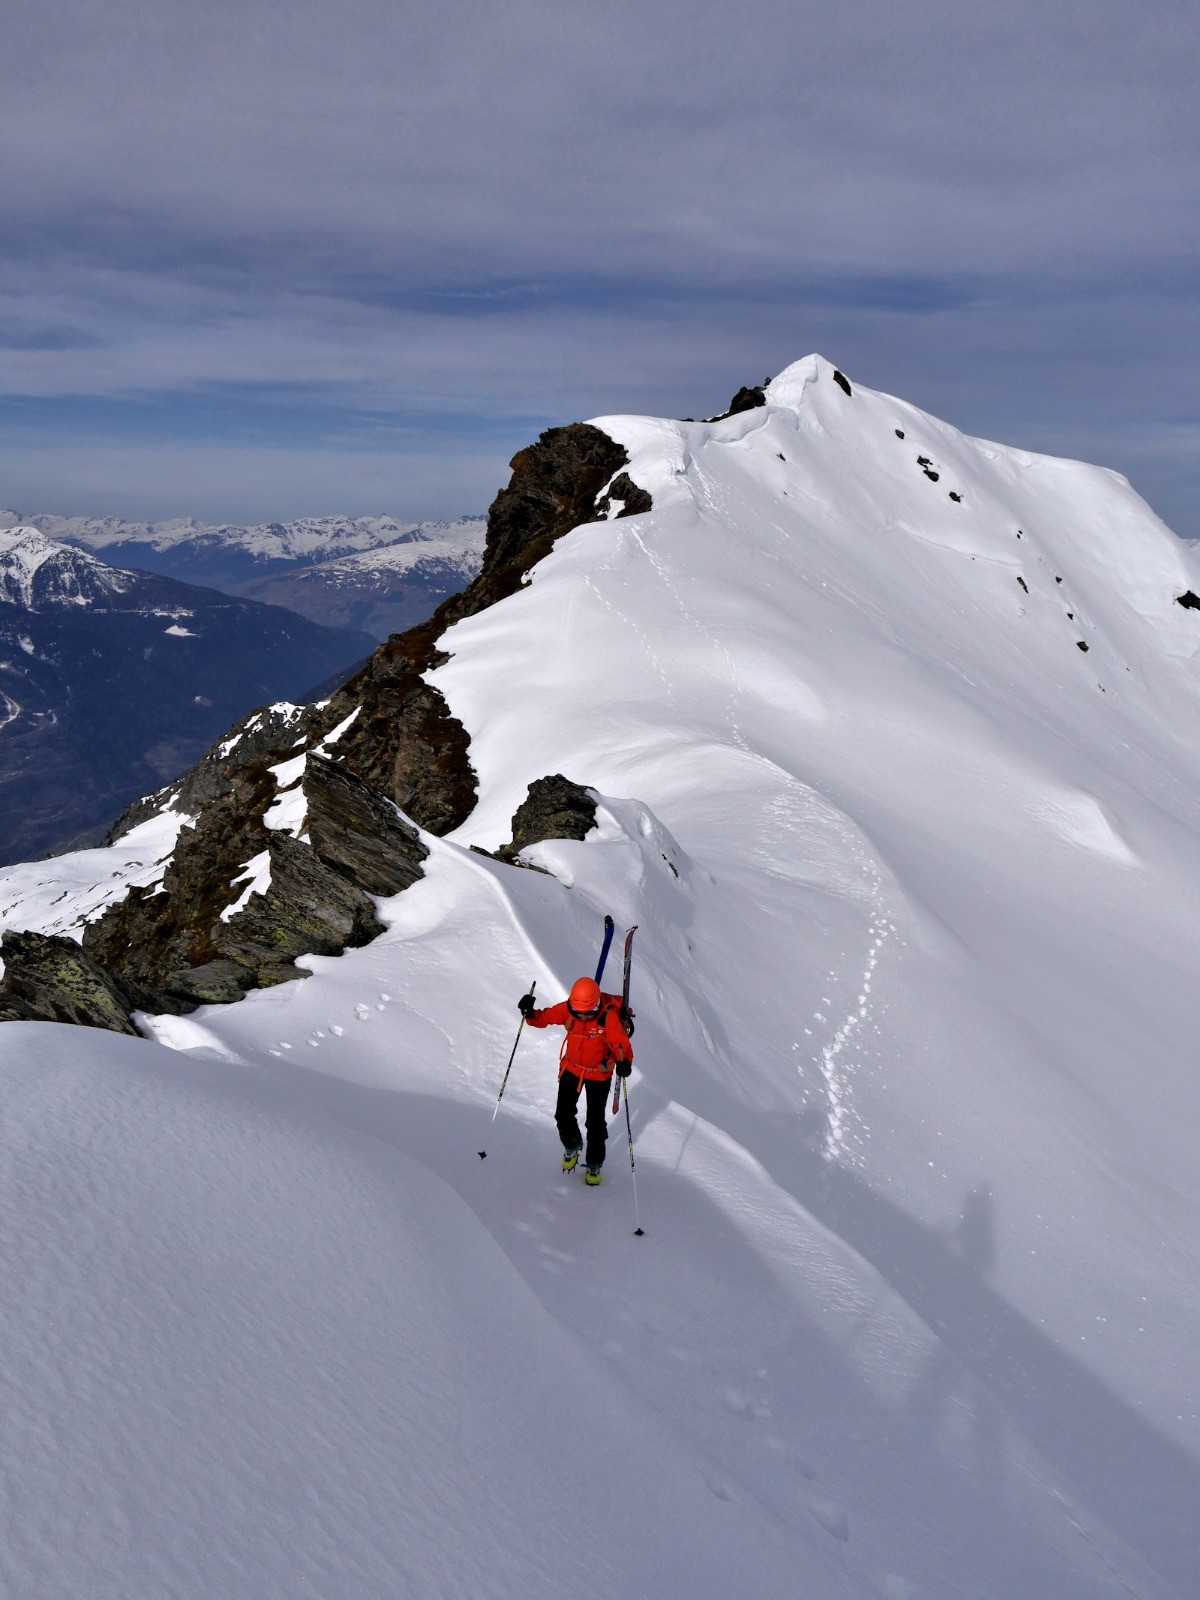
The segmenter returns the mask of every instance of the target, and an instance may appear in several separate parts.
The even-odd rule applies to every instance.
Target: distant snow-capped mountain
[[[30,526],[0,532],[0,863],[37,855],[110,818],[124,802],[176,775],[197,757],[231,719],[252,704],[302,692],[367,655],[373,642],[366,634],[322,627],[275,607],[145,573],[116,570],[87,551],[61,545]]]
[[[290,571],[257,579],[240,586],[239,591],[253,598],[283,606],[328,625],[359,628],[381,639],[424,620],[446,596],[464,588],[480,569],[486,533],[486,518],[474,517],[443,524],[425,524],[392,544],[308,565],[297,565]]]
[[[30,526],[0,529],[0,601],[37,611],[64,605],[85,605],[108,602],[128,593],[137,584],[134,575],[114,569],[85,552],[58,544]]]

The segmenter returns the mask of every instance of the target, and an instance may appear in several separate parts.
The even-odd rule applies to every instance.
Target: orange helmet
[[[568,1000],[569,1009],[576,1015],[593,1015],[599,1010],[601,992],[598,984],[593,978],[581,977],[573,984]]]

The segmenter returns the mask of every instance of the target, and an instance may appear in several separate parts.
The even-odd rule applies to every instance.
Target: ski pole
[[[489,1130],[488,1139],[490,1139],[506,1085],[526,1019],[523,1013],[517,1032],[500,1089]],[[531,997],[535,993],[536,985],[536,979],[531,984],[528,992]],[[486,1146],[478,1152],[480,1159],[485,1159],[487,1154]]]
[[[635,1215],[637,1223],[635,1230],[635,1236],[643,1236],[644,1231],[640,1223],[640,1207],[638,1201],[636,1181],[636,1173],[628,1098],[627,1079],[623,1078],[619,1081],[624,1087],[624,1101],[631,1170],[635,1203]]]

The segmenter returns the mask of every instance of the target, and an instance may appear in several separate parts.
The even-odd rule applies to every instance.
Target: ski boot
[[[564,1149],[562,1161],[562,1172],[567,1173],[573,1171],[577,1165],[581,1151],[581,1147],[576,1147],[572,1149]]]
[[[597,1165],[588,1164],[584,1174],[584,1182],[589,1186],[596,1186],[600,1184],[601,1180],[601,1168]]]

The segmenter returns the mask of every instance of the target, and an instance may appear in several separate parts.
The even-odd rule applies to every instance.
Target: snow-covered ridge
[[[301,580],[320,575],[324,582],[356,581],[367,575],[379,573],[400,574],[438,562],[457,572],[465,583],[478,570],[487,526],[481,520],[469,519],[441,536],[424,527],[419,535],[391,544],[324,561],[317,566],[302,569],[297,575]]]
[[[39,1199],[13,1212],[27,1274],[14,1314],[15,1397],[38,1418],[22,1467],[69,1480],[68,1508],[108,1484],[81,1540],[67,1509],[58,1541],[34,1528],[17,1557],[47,1563],[61,1593],[135,1591],[148,1557],[199,1593],[220,1593],[231,1548],[256,1595],[315,1590],[352,1562],[364,1593],[494,1590],[499,1600],[592,1580],[616,1597],[802,1593],[816,1600],[1192,1600],[1200,1557],[1200,1414],[1196,1394],[1200,981],[1200,613],[1177,602],[1200,585],[1196,559],[1115,474],[974,439],[810,356],[776,378],[763,406],[711,424],[602,417],[653,509],[568,533],[519,591],[453,626],[430,679],[469,732],[480,800],[456,834],[432,839],[424,878],[382,905],[383,937],[236,1005],[147,1023],[162,1045],[102,1038],[88,1077],[76,1029],[0,1028],[11,1086],[5,1161]],[[558,1039],[525,1033],[484,1163],[478,1161],[526,987],[552,1000],[595,959],[603,912],[639,926],[634,973],[637,1062],[629,1091],[645,1237],[636,1241],[622,1120],[597,1194],[561,1176],[552,1121]],[[527,873],[466,848],[500,844],[530,780],[558,771],[600,796],[592,835],[532,846]],[[599,1480],[620,1484],[620,1525],[580,1514],[580,1438]],[[276,767],[275,823],[302,828],[295,758]],[[73,1182],[109,1198],[93,1236],[78,1229]],[[294,1447],[315,1416],[333,1477]],[[215,1304],[209,1286],[215,1245],[228,1265]]]
[[[163,877],[180,830],[194,820],[169,805],[126,834],[117,844],[0,869],[3,886],[0,927],[33,928],[41,932],[79,939],[86,925],[135,885],[152,889]]]

